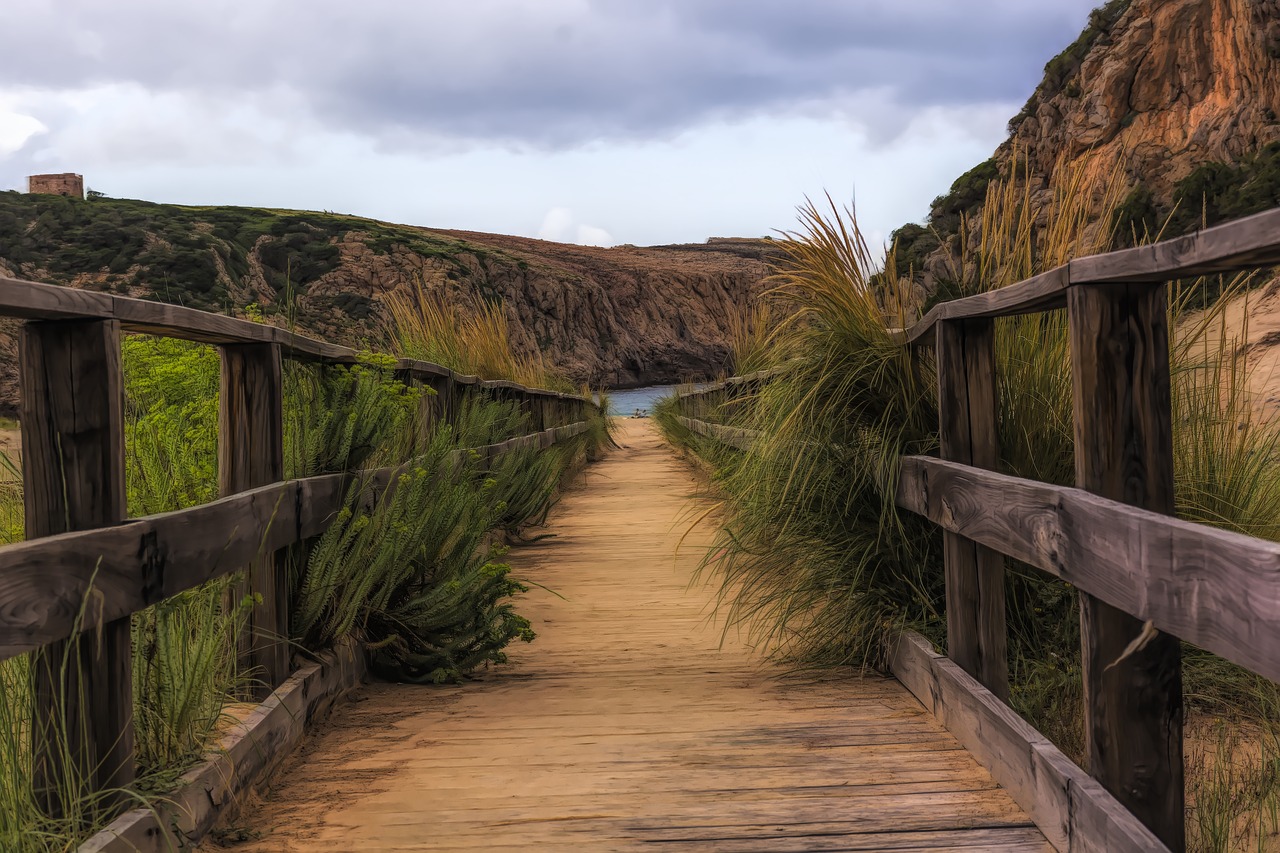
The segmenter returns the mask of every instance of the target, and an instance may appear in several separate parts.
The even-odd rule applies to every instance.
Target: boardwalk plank
[[[509,556],[517,572],[555,591],[533,590],[521,605],[540,635],[534,645],[511,649],[512,665],[457,688],[370,684],[282,775],[244,827],[261,838],[237,848],[244,851],[544,850],[1047,850],[1047,842],[1013,801],[899,683],[873,675],[786,676],[760,661],[733,631],[726,637],[712,619],[714,593],[688,581],[710,541],[710,528],[699,528],[681,542],[688,525],[692,476],[644,422],[626,421],[621,450],[593,468],[553,513],[550,544],[515,549]]]

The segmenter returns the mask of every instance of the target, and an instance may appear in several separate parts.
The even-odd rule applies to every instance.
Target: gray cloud
[[[1016,0],[964,3],[953,0],[745,2],[741,0],[484,0],[458,3],[369,0],[359,3],[211,0],[196,4],[154,0],[11,0],[6,9],[6,50],[0,53],[0,78],[6,86],[68,91],[112,84],[133,84],[147,91],[209,100],[243,96],[269,104],[273,98],[299,121],[407,146],[420,137],[490,140],[507,145],[555,149],[602,139],[665,138],[706,121],[828,105],[838,110],[869,90],[881,93],[883,103],[908,111],[922,106],[1021,101],[1034,87],[1044,62],[1075,36],[1094,0],[1042,4]]]

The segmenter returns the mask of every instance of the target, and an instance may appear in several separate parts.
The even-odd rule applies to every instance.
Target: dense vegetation
[[[70,283],[88,274],[90,285],[129,295],[140,295],[200,309],[225,312],[256,300],[264,313],[291,316],[305,324],[307,313],[342,312],[353,326],[366,328],[374,308],[368,297],[353,293],[298,302],[314,282],[340,266],[339,242],[354,231],[375,254],[406,251],[447,263],[450,276],[461,278],[470,273],[467,257],[483,260],[496,251],[436,233],[338,214],[235,207],[193,207],[111,198],[94,193],[86,200],[0,191],[0,258],[22,275],[35,280]]]
[[[530,432],[530,418],[514,403],[478,397],[468,401],[453,424],[441,422],[424,432],[419,418],[431,392],[395,378],[392,358],[367,354],[359,365],[343,367],[285,363],[285,476],[298,477],[404,464],[402,472],[375,501],[365,499],[370,482],[357,475],[336,523],[316,539],[290,549],[290,640],[302,654],[319,652],[351,636],[365,640],[374,672],[388,679],[418,682],[460,681],[480,667],[503,663],[509,643],[535,639],[529,623],[515,608],[524,588],[487,534],[496,529],[520,535],[543,519],[565,474],[608,439],[604,416],[590,413],[591,431],[548,451],[513,453],[488,464],[469,449]],[[234,639],[255,600],[230,600],[235,578],[226,578],[177,596],[133,616],[134,700],[140,780],[126,796],[142,803],[162,794],[212,745],[227,703],[243,699],[256,674],[237,668]],[[128,508],[134,516],[194,506],[217,497],[217,399],[219,367],[216,349],[169,339],[127,337],[124,344]],[[22,851],[68,850],[102,819],[96,800],[72,773],[59,780],[59,798],[73,807],[56,821],[42,814],[31,786],[30,683],[26,656],[0,663],[0,849]],[[15,461],[0,452],[0,542],[22,538],[22,496]]]
[[[1212,161],[1204,162],[1176,184],[1169,204],[1160,204],[1149,189],[1141,183],[1134,187],[1114,214],[1118,240],[1124,245],[1131,245],[1158,234],[1167,237],[1178,236],[1194,230],[1280,206],[1280,143],[1272,143],[1235,164]]]
[[[947,194],[934,198],[925,224],[909,223],[894,231],[891,237],[900,270],[919,272],[928,256],[961,231],[962,219],[975,217],[984,200],[987,184],[999,175],[998,163],[992,158],[976,166],[956,179]],[[1008,123],[1008,133],[1013,136],[1024,119],[1034,116],[1040,104],[1062,94],[1075,98],[1081,94],[1079,75],[1085,58],[1095,47],[1108,44],[1115,26],[1131,4],[1131,0],[1109,0],[1105,4],[1091,12],[1087,25],[1075,41],[1046,64],[1042,80],[1021,110]]]
[[[1042,80],[1021,110],[1008,122],[1008,133],[1013,135],[1023,120],[1035,114],[1040,104],[1061,94],[1074,98],[1081,94],[1079,79],[1080,70],[1086,57],[1096,46],[1108,44],[1114,27],[1129,8],[1133,0],[1110,0],[1092,11],[1085,28],[1073,43],[1046,63]]]
[[[678,425],[674,399],[658,407],[659,421],[671,438],[707,460],[726,511],[723,531],[705,566],[720,580],[727,627],[744,626],[777,655],[799,666],[881,666],[889,644],[902,628],[916,628],[941,645],[946,635],[941,541],[936,527],[894,505],[900,456],[936,452],[938,417],[933,366],[893,340],[887,329],[909,326],[924,307],[891,256],[882,269],[863,242],[851,213],[804,208],[801,233],[790,236],[772,297],[783,318],[768,342],[750,339],[738,361],[783,371],[754,396],[710,414],[711,418],[761,431],[764,438],[744,454],[694,435]],[[1192,312],[1204,284],[1175,285],[1171,302],[1177,512],[1185,518],[1280,541],[1280,430],[1250,414],[1244,351],[1211,312]],[[1190,646],[1184,654],[1186,696],[1191,714],[1187,776],[1192,785],[1191,838],[1203,850],[1238,849],[1242,836],[1280,832],[1280,687]],[[1088,186],[1078,172],[1060,171],[1053,182],[1054,202],[1040,211],[1025,191],[1025,175],[992,181],[987,188],[975,243],[960,243],[939,293],[961,296],[1005,286],[1084,254],[1107,250],[1108,234],[1087,224],[1111,216],[1124,190],[1117,173],[1101,186]],[[1065,317],[1060,313],[1003,319],[995,325],[1001,471],[1063,485],[1074,480],[1069,358]],[[1083,761],[1078,602],[1070,585],[1009,560],[1006,593],[1013,706],[1069,754]],[[1233,293],[1249,285],[1247,275],[1215,285]]]
[[[917,271],[923,268],[925,259],[949,236],[959,233],[963,219],[979,208],[985,198],[987,185],[998,176],[999,169],[995,159],[991,158],[963,174],[954,181],[948,193],[933,199],[926,226],[910,223],[893,232],[891,238],[900,267],[905,270]]]

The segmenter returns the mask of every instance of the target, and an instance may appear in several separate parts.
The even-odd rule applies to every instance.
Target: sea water
[[[670,395],[679,386],[673,385],[657,385],[621,390],[612,390],[608,392],[610,407],[610,414],[620,416],[631,416],[638,410],[643,411],[646,416],[652,416],[654,402],[661,397]]]

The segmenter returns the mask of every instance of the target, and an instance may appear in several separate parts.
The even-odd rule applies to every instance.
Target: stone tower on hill
[[[28,193],[53,194],[84,199],[84,183],[81,175],[72,173],[33,175],[28,178]]]

